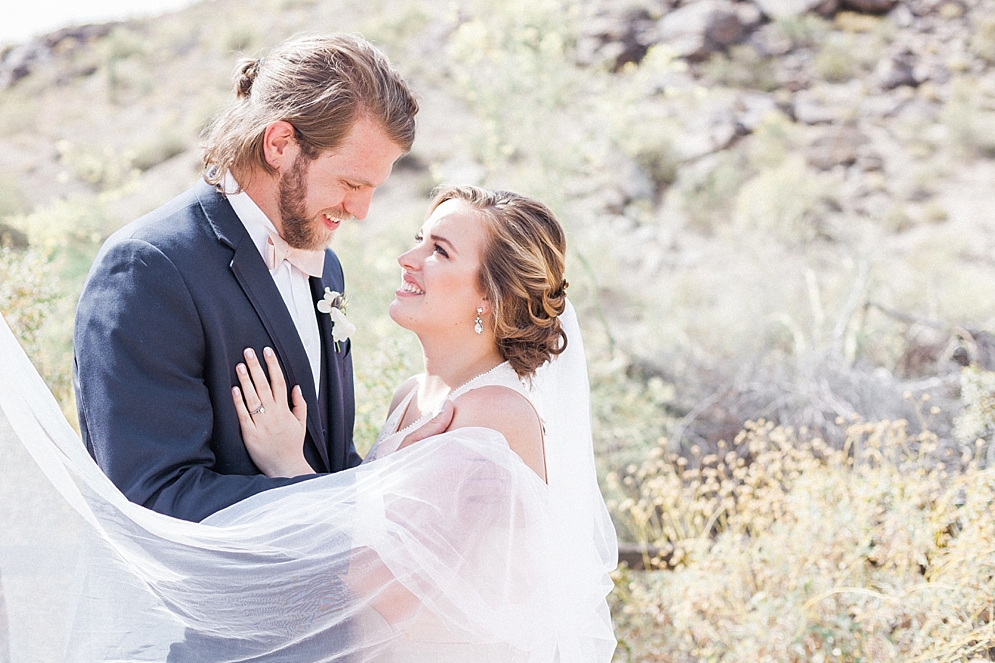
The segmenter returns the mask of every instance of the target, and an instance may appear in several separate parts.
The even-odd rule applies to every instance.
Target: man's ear
[[[299,149],[296,138],[296,132],[293,125],[285,121],[278,121],[268,125],[265,131],[263,144],[264,154],[267,164],[279,171],[290,167],[296,159]]]

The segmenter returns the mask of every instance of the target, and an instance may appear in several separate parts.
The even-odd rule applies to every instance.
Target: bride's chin
[[[405,329],[411,329],[409,322],[402,313],[401,310],[402,304],[396,297],[390,304],[388,308],[388,315],[397,325]]]

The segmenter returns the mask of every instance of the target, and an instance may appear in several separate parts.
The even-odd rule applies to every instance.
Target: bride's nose
[[[419,265],[417,254],[417,246],[401,254],[398,258],[399,265],[403,268],[411,270],[417,269],[418,263]]]

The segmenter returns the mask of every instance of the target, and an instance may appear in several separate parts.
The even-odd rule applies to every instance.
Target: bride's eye
[[[415,242],[418,243],[422,242],[423,238],[423,236],[419,233],[414,236]]]
[[[435,252],[439,253],[441,255],[446,258],[449,258],[448,254],[443,247],[442,248],[439,244],[435,244],[434,247]]]

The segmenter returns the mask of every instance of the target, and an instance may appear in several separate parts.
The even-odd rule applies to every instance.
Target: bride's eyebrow
[[[452,242],[445,238],[431,233],[430,237],[433,241],[446,244],[452,252],[458,254],[459,252],[452,243]]]

